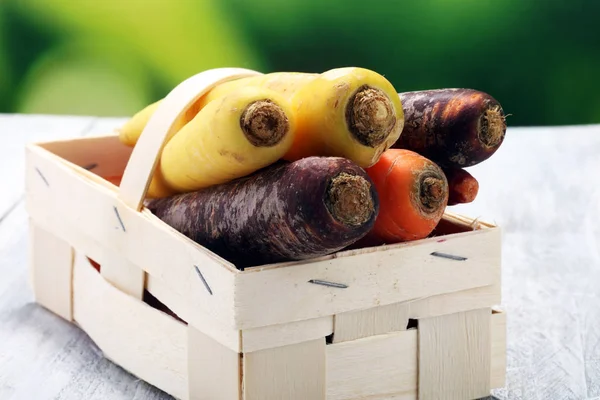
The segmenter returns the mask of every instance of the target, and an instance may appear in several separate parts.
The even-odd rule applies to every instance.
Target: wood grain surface
[[[449,210],[498,223],[503,232],[503,249],[502,304],[508,315],[507,387],[492,392],[497,399],[526,400],[567,400],[600,399],[600,156],[600,125],[590,126],[539,128],[509,128],[505,142],[493,158],[468,170],[480,181],[479,195],[473,204],[454,206]],[[30,141],[58,139],[110,132],[126,119],[26,115],[0,115],[0,181],[2,189],[0,199],[0,400],[31,399],[170,399],[163,392],[137,379],[106,359],[82,331],[34,303],[28,280],[28,221],[22,200],[24,193],[24,144]]]

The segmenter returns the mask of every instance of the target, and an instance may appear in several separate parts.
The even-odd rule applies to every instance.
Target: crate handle
[[[241,68],[216,68],[201,72],[186,79],[179,84],[167,94],[150,118],[142,132],[132,152],[121,181],[119,192],[119,198],[128,206],[136,210],[140,211],[163,147],[174,134],[173,127],[178,118],[198,99],[220,83],[246,77],[263,75],[259,72]]]

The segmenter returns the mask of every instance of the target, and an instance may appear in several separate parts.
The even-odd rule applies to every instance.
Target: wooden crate
[[[490,224],[447,213],[434,236],[415,242],[345,251],[305,262],[291,262],[240,269],[182,235],[151,214],[142,204],[157,157],[177,115],[218,82],[257,73],[236,68],[205,71],[181,83],[166,98],[148,124],[134,150],[121,144],[115,134],[28,145],[26,152],[26,204],[30,216],[32,284],[37,302],[84,330],[108,358],[140,378],[180,399],[232,400],[473,399],[489,395],[490,389],[505,386],[505,313],[495,307],[501,303],[500,229]],[[108,179],[124,174],[119,188]]]

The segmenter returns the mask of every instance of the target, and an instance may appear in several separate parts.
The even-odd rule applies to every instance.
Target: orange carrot
[[[448,181],[449,189],[449,194],[448,205],[453,205],[473,202],[478,193],[479,185],[478,181],[470,173],[463,169],[459,168],[450,168],[448,169],[443,169]]]
[[[104,179],[118,187],[119,186],[122,179],[122,173],[121,175],[109,176],[104,177]]]
[[[374,226],[363,243],[375,244],[390,243],[420,239],[428,236],[440,221],[448,201],[448,182],[440,167],[428,159],[412,151],[403,149],[391,149],[384,152],[379,161],[373,166],[367,169],[367,173],[373,181],[380,198],[380,210]]]

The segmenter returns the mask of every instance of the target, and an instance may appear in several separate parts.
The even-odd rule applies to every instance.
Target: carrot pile
[[[480,183],[465,169],[486,160],[497,151],[503,141],[506,128],[503,110],[497,101],[485,93],[468,89],[447,89],[400,93],[381,75],[365,68],[338,68],[321,73],[279,72],[230,81],[216,86],[182,114],[162,152],[150,185],[145,205],[156,216],[176,230],[242,269],[268,263],[310,259],[349,248],[404,242],[427,238],[440,223],[447,206],[475,201]],[[149,119],[160,104],[160,100],[139,112],[120,128],[119,137],[123,145],[134,146]],[[118,185],[120,177],[111,177],[110,181]]]

